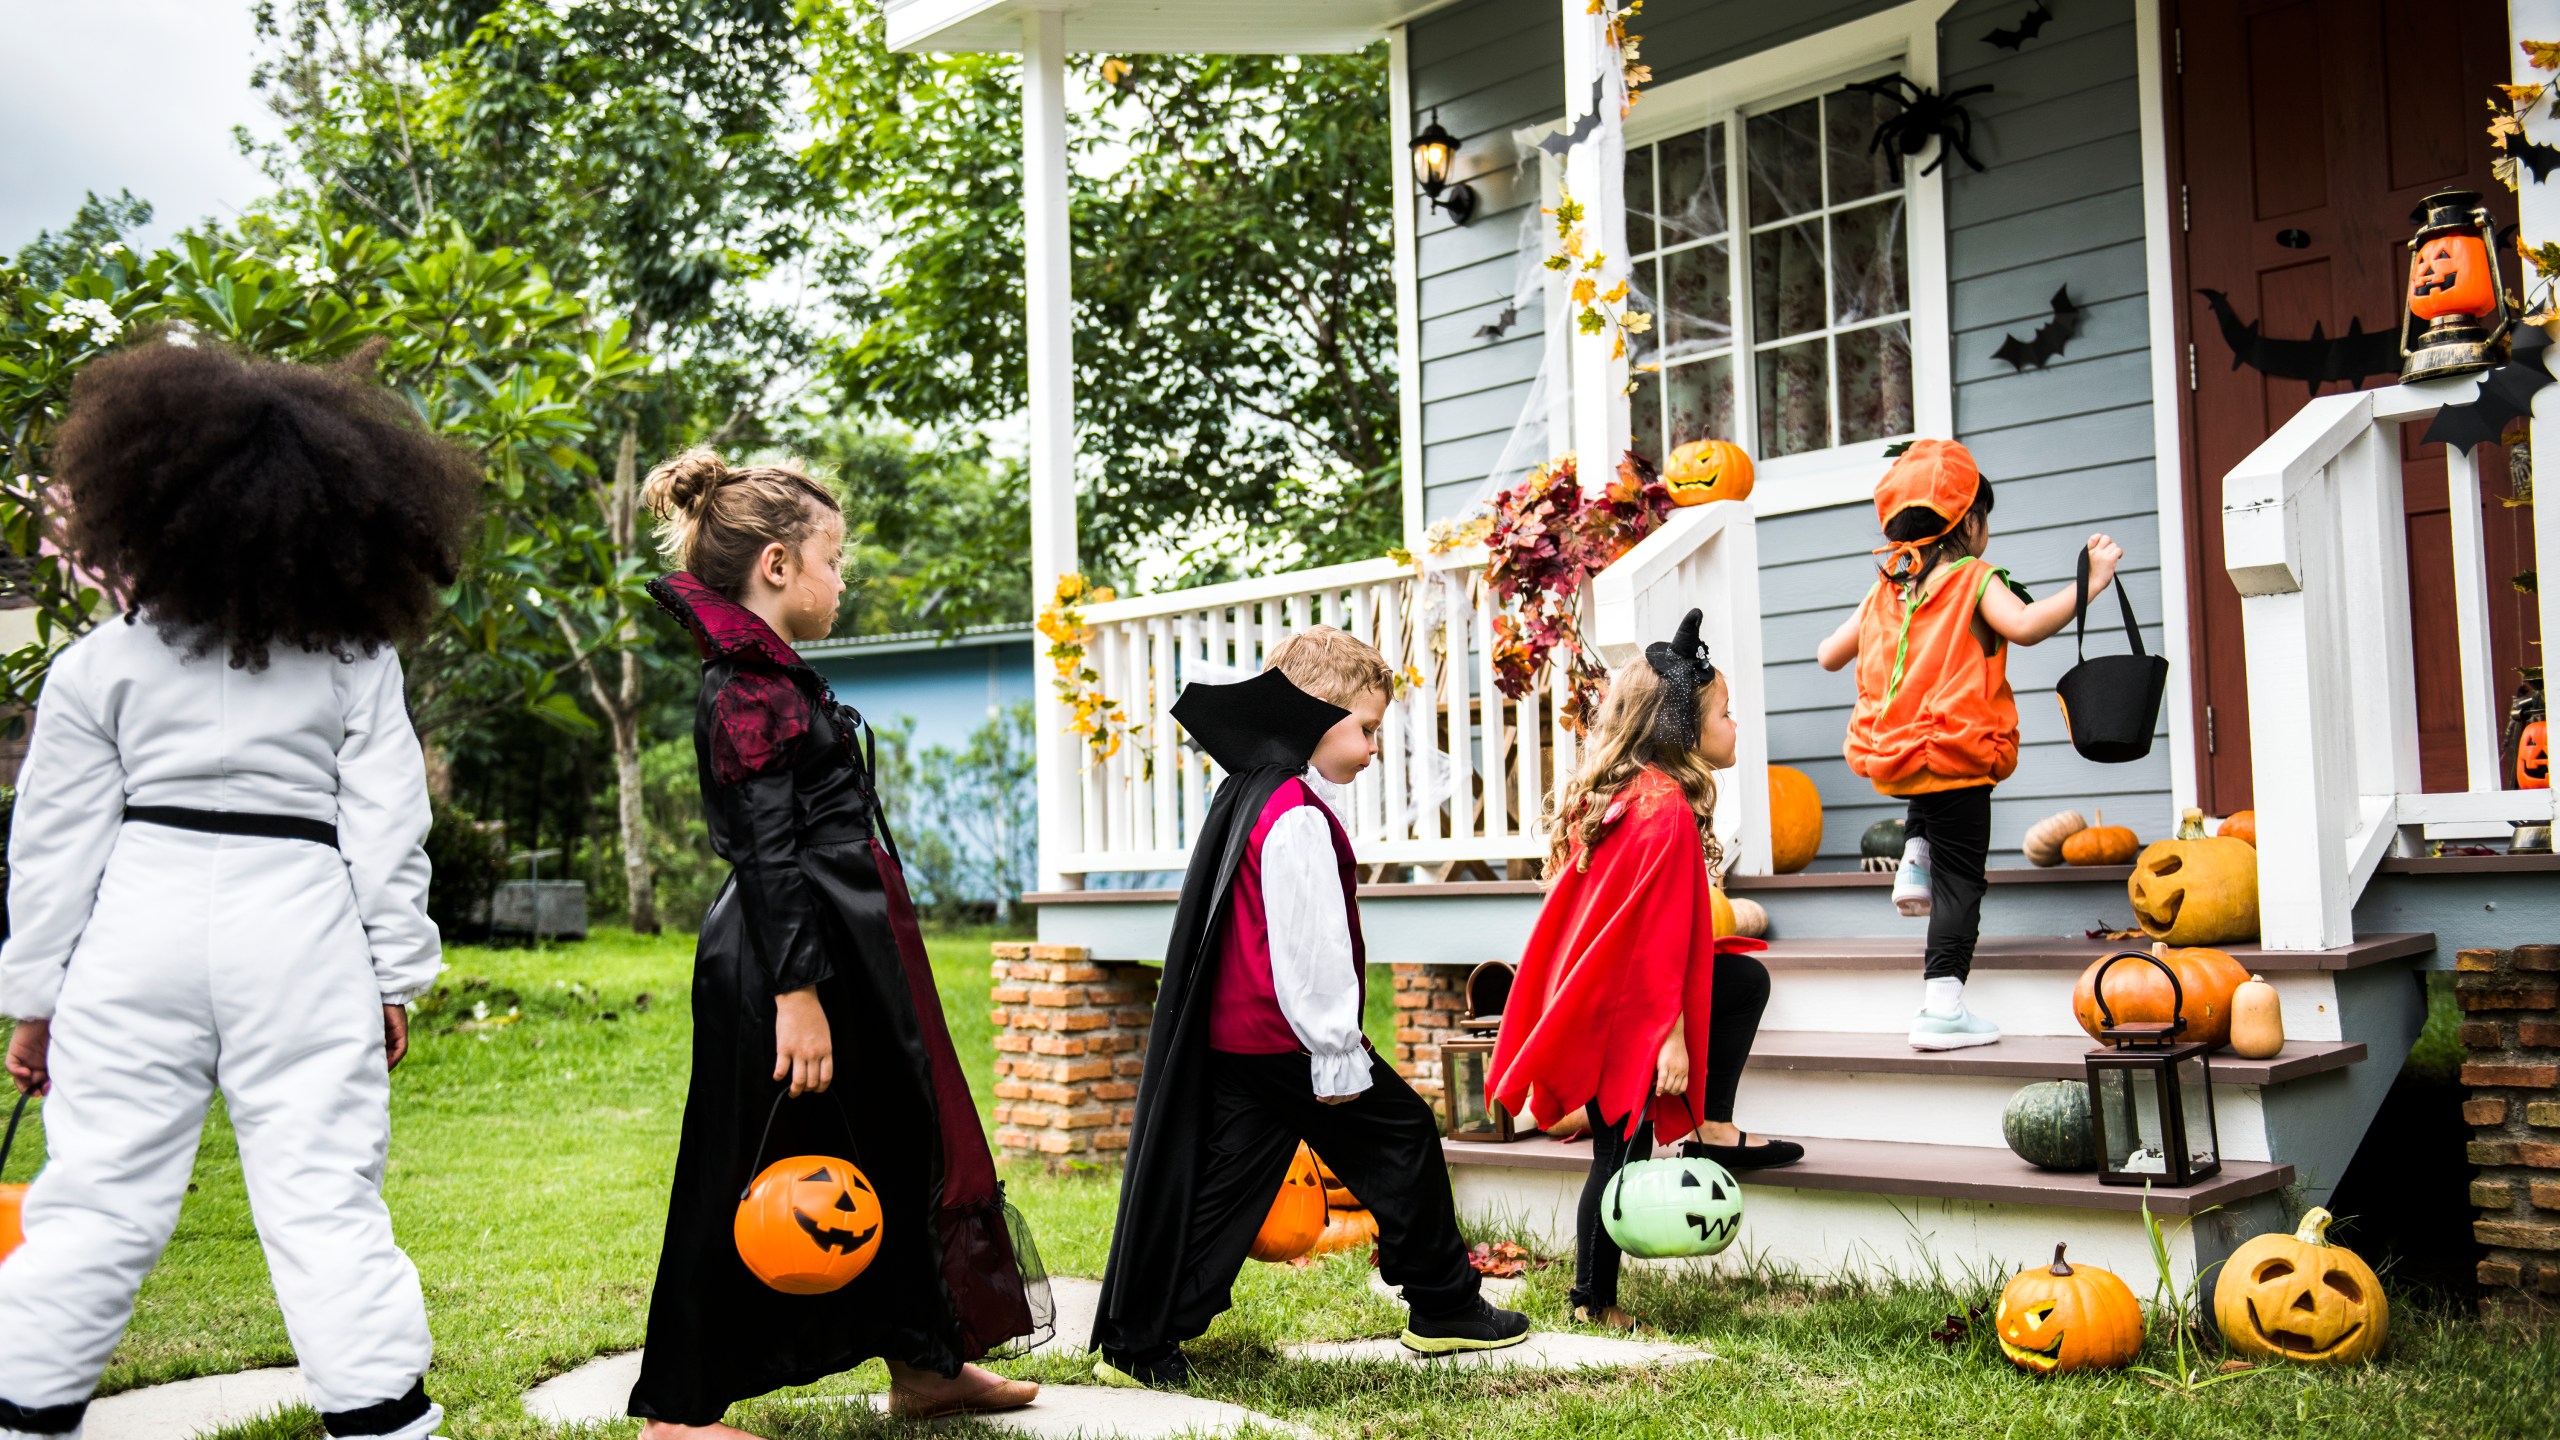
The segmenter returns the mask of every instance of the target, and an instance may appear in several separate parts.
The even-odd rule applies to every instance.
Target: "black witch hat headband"
[[[1693,607],[1685,616],[1671,641],[1649,643],[1644,653],[1647,664],[1660,679],[1666,692],[1653,731],[1658,744],[1685,750],[1695,747],[1700,737],[1699,693],[1714,680],[1717,672],[1709,658],[1708,649],[1699,638],[1703,612]]]

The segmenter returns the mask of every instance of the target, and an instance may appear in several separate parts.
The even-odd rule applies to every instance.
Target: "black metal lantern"
[[[2172,968],[2147,952],[2125,950],[2102,960],[2092,986],[2099,1009],[2101,1046],[2084,1057],[2102,1184],[2185,1187],[2219,1172],[2220,1161],[2207,1058],[2211,1045],[2176,1040],[2185,1026],[2180,985]],[[2170,1020],[2116,1023],[2105,999],[2105,971],[2125,958],[2152,964],[2168,977],[2171,988]]]
[[[1463,182],[1452,184],[1449,177],[1458,148],[1458,140],[1440,124],[1436,108],[1428,125],[1409,144],[1416,182],[1434,208],[1447,213],[1454,225],[1463,226],[1470,222],[1478,201],[1471,187]]]
[[[1506,1109],[1488,1095],[1487,1078],[1496,1040],[1490,1035],[1475,1035],[1445,1040],[1440,1048],[1445,1130],[1450,1140],[1486,1143],[1510,1143],[1515,1137],[1512,1120]]]

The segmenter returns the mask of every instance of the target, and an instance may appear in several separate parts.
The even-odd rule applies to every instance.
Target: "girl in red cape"
[[[1789,1141],[1753,1140],[1731,1124],[1736,1088],[1768,996],[1768,972],[1749,952],[1764,948],[1759,941],[1715,935],[1712,877],[1722,853],[1712,832],[1716,770],[1733,764],[1739,728],[1728,712],[1727,689],[1698,640],[1701,612],[1690,610],[1672,641],[1648,645],[1644,664],[1627,666],[1613,680],[1580,768],[1555,801],[1545,879],[1551,887],[1506,1004],[1488,1088],[1494,1099],[1548,1129],[1578,1109],[1587,1115],[1595,1153],[1577,1213],[1577,1275],[1570,1297],[1576,1320],[1623,1330],[1638,1324],[1616,1305],[1621,1254],[1601,1224],[1602,1193],[1619,1169],[1695,1132],[1682,1149],[1739,1170],[1791,1163],[1804,1152]]]

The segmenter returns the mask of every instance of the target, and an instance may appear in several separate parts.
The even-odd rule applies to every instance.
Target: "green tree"
[[[1022,465],[991,457],[983,448],[922,450],[908,437],[834,426],[815,433],[804,449],[810,461],[837,477],[846,508],[848,585],[837,632],[856,635],[927,629],[951,633],[979,624],[1026,623],[1033,610],[1028,561],[1029,523]]]
[[[1373,556],[1400,538],[1399,453],[1388,204],[1392,177],[1383,48],[1349,56],[1089,57],[1088,80],[1105,98],[1097,112],[1070,116],[1072,155],[1109,163],[1078,165],[1073,198],[1079,472],[1085,538],[1106,568],[1171,551],[1197,576],[1251,564],[1324,562]],[[1018,63],[1006,57],[889,54],[869,9],[811,4],[818,139],[809,153],[858,242],[832,252],[828,270],[857,329],[832,349],[834,375],[849,401],[929,433],[1001,422],[1025,406]]]
[[[103,199],[93,191],[86,192],[71,221],[59,232],[41,231],[12,258],[27,282],[42,290],[56,290],[85,265],[88,257],[110,245],[121,245],[127,235],[152,219],[153,206],[123,189],[112,199]]]

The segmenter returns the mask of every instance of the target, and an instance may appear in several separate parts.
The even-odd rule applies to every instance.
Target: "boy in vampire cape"
[[[1325,793],[1350,783],[1373,759],[1393,676],[1375,650],[1339,630],[1317,625],[1276,646],[1262,673],[1238,684],[1186,686],[1172,714],[1227,773],[1197,834],[1174,922],[1136,1110],[1111,1252],[1092,1341],[1098,1380],[1117,1385],[1182,1385],[1189,1372],[1180,1344],[1202,1333],[1220,1312],[1301,1139],[1311,1146],[1378,1219],[1380,1271],[1412,1308],[1403,1343],[1424,1354],[1504,1347],[1526,1338],[1527,1319],[1485,1303],[1461,1238],[1433,1111],[1360,1037],[1363,966],[1352,846]]]

